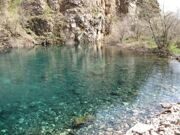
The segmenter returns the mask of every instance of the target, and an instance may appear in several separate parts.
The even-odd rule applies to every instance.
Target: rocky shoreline
[[[157,115],[153,118],[152,119],[147,121],[146,124],[140,123],[138,123],[133,127],[129,130],[127,131],[126,135],[180,135],[180,103],[176,103],[178,104],[163,104],[161,105],[164,110],[158,115]]]
[[[0,54],[10,52],[11,48],[12,47],[7,46],[7,47],[0,46]]]

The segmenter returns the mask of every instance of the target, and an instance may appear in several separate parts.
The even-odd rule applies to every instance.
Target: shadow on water
[[[161,101],[179,100],[177,94],[180,85],[177,81],[180,75],[174,71],[172,67],[177,66],[177,64],[173,65],[166,59],[160,59],[153,56],[136,56],[118,51],[117,49],[111,48],[101,50],[97,50],[93,48],[87,49],[63,47],[53,47],[49,48],[39,48],[28,51],[24,50],[16,50],[0,57],[0,132],[8,134],[44,134],[48,133],[57,134],[67,128],[71,127],[72,119],[87,114],[91,114],[95,115],[97,120],[102,116],[107,117],[103,114],[106,109],[111,107],[116,109],[115,113],[119,115],[117,111],[123,114],[121,119],[126,119],[126,116],[130,111],[125,110],[136,104],[145,108]],[[174,88],[178,89],[173,92],[168,92],[167,89]],[[115,114],[112,110],[108,110],[110,116]],[[107,119],[103,118],[104,123]]]

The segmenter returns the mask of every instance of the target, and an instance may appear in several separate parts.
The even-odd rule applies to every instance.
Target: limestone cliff
[[[44,45],[55,44],[78,45],[93,45],[97,44],[101,46],[102,42],[107,35],[111,34],[111,28],[113,21],[124,15],[128,14],[130,8],[131,3],[136,1],[134,0],[77,0],[0,0],[0,16],[2,20],[0,23],[0,46],[8,46],[12,47],[27,46],[32,46],[38,44]]]

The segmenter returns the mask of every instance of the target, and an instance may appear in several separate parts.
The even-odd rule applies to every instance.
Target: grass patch
[[[127,44],[134,43],[139,43],[140,46],[143,42],[144,45],[147,45],[148,48],[157,48],[157,46],[153,39],[149,37],[141,37],[138,41],[136,38],[130,37],[132,38],[126,38],[124,42],[125,43],[129,43]]]
[[[137,42],[137,40],[136,39],[132,37],[129,37],[127,38],[122,42],[126,43],[130,43]]]
[[[144,41],[146,41],[146,42],[148,46],[148,47],[154,49],[152,48],[157,48],[157,46],[155,42],[152,38],[146,38],[144,39],[143,37]]]
[[[10,3],[9,8],[8,8],[11,13],[17,13],[18,8],[22,1],[23,0],[11,0]]]
[[[174,44],[171,44],[169,48],[170,52],[177,55],[180,55],[180,48],[176,48],[178,47]]]
[[[46,6],[43,12],[43,15],[46,17],[51,15],[53,11],[52,10],[49,6],[46,5]]]

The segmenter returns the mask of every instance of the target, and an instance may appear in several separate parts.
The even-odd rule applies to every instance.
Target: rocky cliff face
[[[78,44],[84,45],[91,44],[91,45],[99,43],[102,41],[105,35],[110,33],[110,26],[113,13],[113,8],[115,8],[115,2],[108,0],[92,0],[94,1],[88,0],[39,0],[33,1],[31,0],[27,0],[22,2],[21,6],[21,10],[26,21],[22,22],[24,29],[28,29],[32,33],[36,35],[37,41],[44,44],[50,44],[58,42],[54,44],[62,44],[62,43],[70,45],[80,45]]]
[[[0,43],[2,47],[2,40],[3,44],[7,44],[11,46],[19,46],[19,44],[23,44],[23,46],[29,46],[37,44],[47,45],[52,44],[80,45],[93,45],[98,44],[100,47],[104,38],[111,33],[111,28],[113,20],[117,19],[121,14],[125,15],[129,13],[129,8],[130,2],[134,2],[134,0],[129,1],[123,0],[7,0],[0,0],[0,9],[1,13],[0,16],[4,17],[5,21],[0,23],[0,28],[1,33],[5,33],[6,37],[6,42],[4,42],[5,38],[0,35]],[[12,44],[16,42],[16,45]]]

